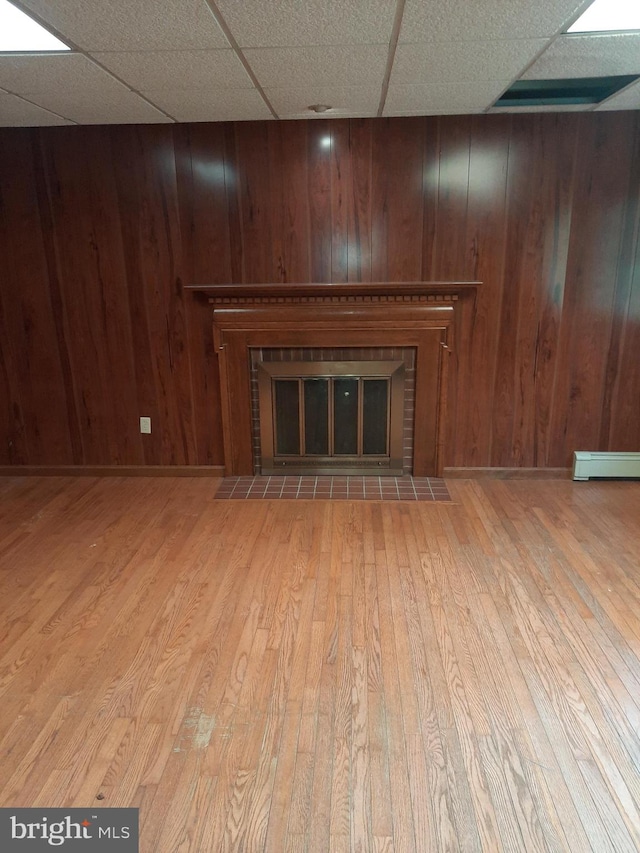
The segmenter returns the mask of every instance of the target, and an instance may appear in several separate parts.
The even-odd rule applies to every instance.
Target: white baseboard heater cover
[[[640,452],[599,452],[577,451],[574,454],[573,479],[583,481],[593,478],[601,477],[606,478],[640,478]]]

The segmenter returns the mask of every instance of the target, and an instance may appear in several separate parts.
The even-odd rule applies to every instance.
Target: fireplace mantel
[[[371,282],[315,283],[203,284],[186,285],[185,290],[205,295],[213,305],[256,303],[260,304],[277,303],[341,302],[376,301],[454,301],[465,292],[472,292],[482,283],[478,281],[432,281],[428,282]]]

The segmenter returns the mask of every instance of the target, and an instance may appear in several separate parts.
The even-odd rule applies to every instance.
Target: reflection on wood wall
[[[182,283],[437,280],[478,279],[484,282],[476,297],[462,299],[451,380],[446,464],[456,466],[567,466],[574,449],[640,450],[640,113],[480,116],[159,126],[8,129],[0,132],[0,399],[0,461],[5,464],[219,464],[223,462],[216,358],[212,346],[209,307],[181,291]],[[152,435],[138,434],[139,415],[152,416]]]

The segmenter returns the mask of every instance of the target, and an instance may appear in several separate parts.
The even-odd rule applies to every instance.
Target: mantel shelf
[[[430,281],[426,282],[359,282],[337,283],[271,283],[249,284],[195,284],[185,285],[184,290],[203,294],[213,301],[219,301],[282,298],[292,301],[299,297],[305,300],[310,297],[335,299],[359,297],[435,297],[454,298],[481,285],[481,281]]]

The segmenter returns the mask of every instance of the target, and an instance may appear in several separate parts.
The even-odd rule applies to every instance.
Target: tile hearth
[[[242,476],[223,478],[213,499],[224,500],[356,500],[411,501],[452,501],[444,480],[430,477],[322,476]]]

